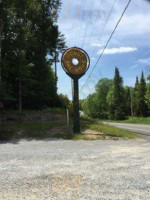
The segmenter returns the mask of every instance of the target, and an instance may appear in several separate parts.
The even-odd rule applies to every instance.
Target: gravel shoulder
[[[50,140],[25,140],[15,141],[11,143],[0,143],[0,200],[17,200],[15,199],[24,200],[73,200],[75,199],[82,200],[150,200],[150,142],[144,139],[110,141],[82,141],[60,140]]]

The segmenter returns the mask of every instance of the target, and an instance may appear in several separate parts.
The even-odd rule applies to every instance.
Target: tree
[[[108,110],[107,97],[108,92],[112,86],[113,82],[113,80],[105,78],[102,79],[97,83],[96,88],[96,92],[97,96],[96,94],[97,98],[96,96],[97,111],[97,114],[99,118],[108,118]]]
[[[133,97],[134,101],[133,105],[134,113],[136,116],[139,115],[139,102],[138,104],[139,98],[139,93],[138,95],[139,89],[139,80],[137,75],[136,80],[133,92]]]
[[[52,107],[58,105],[58,98],[56,86],[56,82],[55,75],[51,67],[52,63],[47,59],[47,54],[54,56],[56,47],[60,50],[64,48],[65,44],[65,40],[64,36],[60,33],[57,24],[57,19],[60,6],[61,5],[59,0],[21,0],[5,0],[3,4],[3,17],[5,22],[3,27],[2,56],[2,82],[3,96],[5,107],[10,108],[18,108],[22,111],[22,107],[30,109],[37,109],[50,106]]]
[[[125,117],[125,112],[124,95],[123,81],[122,77],[120,75],[119,70],[117,67],[115,70],[115,74],[112,88],[110,90],[108,93],[107,97],[107,101],[109,106],[109,114],[111,119],[120,120],[124,119]]]
[[[146,82],[145,80],[143,70],[142,72],[141,77],[137,92],[137,115],[142,117],[146,117],[147,116],[147,112],[146,97]]]
[[[149,76],[147,78],[148,82],[147,85],[146,98],[146,102],[148,110],[149,117],[150,115],[150,73]]]
[[[87,99],[81,101],[81,105],[84,112],[86,114],[92,117],[97,118],[108,118],[108,106],[106,100],[107,94],[112,85],[113,82],[114,81],[106,78],[102,78],[97,84],[95,88],[95,93],[91,95],[89,95]]]
[[[131,102],[132,88],[127,86],[124,88],[125,93],[124,94],[125,109],[126,116],[130,116],[131,114]]]
[[[96,118],[98,115],[99,110],[98,112],[97,99],[97,95],[98,94],[94,93],[93,94],[88,96],[86,102],[84,106],[83,106],[85,114],[89,115],[91,117]]]
[[[65,109],[66,109],[70,107],[70,100],[69,100],[67,95],[59,94],[60,107],[64,108]]]

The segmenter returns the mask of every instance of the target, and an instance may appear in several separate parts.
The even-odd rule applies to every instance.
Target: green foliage
[[[132,94],[133,92],[133,88],[126,86],[124,88],[124,93],[125,91],[124,96],[125,108],[125,112],[126,116],[130,116],[131,114],[131,95],[134,95]]]
[[[140,83],[138,77],[136,77],[136,81],[135,86],[134,88],[126,86],[124,88],[123,84],[123,80],[121,76],[120,75],[118,68],[117,69],[116,67],[115,72],[114,80],[111,80],[104,78],[99,81],[95,88],[96,92],[95,93],[90,95],[85,99],[81,101],[81,108],[88,117],[98,118],[101,119],[122,120],[126,119],[127,117],[131,116],[131,110],[134,116],[142,117],[149,116],[150,116],[150,74],[147,79],[148,83],[147,84],[144,77],[144,73],[142,72],[140,80]]]
[[[150,117],[142,118],[144,117],[135,117],[131,118],[131,117],[128,119],[121,122],[123,122],[127,123],[140,124],[146,124],[150,125]]]
[[[88,96],[85,106],[86,111],[85,109],[87,115],[88,115],[94,118],[97,116],[98,112],[96,111],[98,111],[97,106],[98,108],[97,101],[97,97],[96,93],[93,94]]]
[[[59,97],[59,99],[61,107],[65,109],[69,109],[71,103],[67,96],[67,95],[60,94]]]
[[[147,87],[146,96],[145,97],[148,110],[148,114],[150,117],[150,74],[147,79],[148,80]]]
[[[103,136],[107,136],[115,138],[122,138],[126,139],[124,138],[129,139],[137,138],[141,137],[139,136],[131,131],[130,131],[123,129],[118,128],[103,124],[104,123],[99,124],[101,123],[87,123],[82,125],[84,126],[83,127],[96,131],[100,132],[104,134]]]
[[[138,115],[139,110],[138,112],[139,109],[138,106],[138,98],[139,94],[138,96],[139,88],[139,81],[138,77],[136,77],[136,81],[133,93],[134,103],[134,114],[137,115]]]
[[[56,82],[54,73],[51,67],[52,63],[47,60],[47,55],[51,55],[53,57],[58,56],[60,51],[65,47],[64,36],[59,31],[57,24],[57,19],[60,6],[61,5],[60,0],[39,0],[41,1],[33,0],[5,0],[3,3],[3,21],[5,22],[3,25],[2,57],[2,91],[5,108],[12,108],[37,109],[58,106],[59,104],[59,99],[57,93]]]
[[[125,117],[125,108],[124,93],[123,82],[122,78],[119,73],[119,69],[117,67],[115,70],[115,74],[112,88],[110,90],[108,93],[107,100],[109,108],[109,114],[111,119],[120,120],[124,119]]]
[[[112,80],[106,78],[102,79],[101,79],[96,86],[97,100],[98,109],[97,107],[98,115],[98,117],[103,118],[108,118],[108,114],[107,107],[108,109],[107,96],[108,92],[112,86],[113,82]]]
[[[109,79],[105,78],[99,81],[96,86],[96,93],[92,94],[94,95],[89,95],[89,96],[86,100],[82,101],[82,108],[85,113],[86,114],[92,117],[97,118],[108,118],[108,109],[107,111],[108,105],[106,99],[107,98],[107,94],[109,90],[112,86],[113,81]]]
[[[142,71],[140,82],[139,84],[136,80],[135,91],[135,103],[136,107],[135,108],[136,116],[140,116],[143,117],[147,116],[147,112],[146,97],[146,82],[144,77],[144,73]]]

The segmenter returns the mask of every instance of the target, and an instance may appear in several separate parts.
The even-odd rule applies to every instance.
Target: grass
[[[49,136],[49,131],[53,128],[55,127],[64,125],[64,122],[62,121],[58,121],[60,122],[47,123],[49,122],[10,122],[5,125],[4,132],[7,134],[3,137],[9,140],[14,138],[18,139],[23,138],[38,138],[40,139],[45,138]]]
[[[134,118],[129,117],[128,119],[124,120],[116,120],[102,119],[93,119],[87,116],[85,116],[84,115],[83,120],[86,120],[92,122],[111,122],[122,123],[126,123],[141,124],[145,124],[150,125],[150,117],[145,117],[147,118],[141,117],[132,117]]]
[[[39,120],[37,121],[25,121],[23,120],[27,118],[22,118],[22,116],[27,116],[31,114],[31,116],[35,116],[35,117],[39,115],[44,117],[47,112],[49,113],[53,113],[54,111],[54,117],[56,113],[60,113],[60,110],[57,111],[52,109],[51,111],[29,111],[31,112],[26,111],[23,113],[13,113],[16,115],[20,115],[20,117],[14,118],[13,121],[6,121],[4,125],[4,135],[0,134],[1,139],[6,140],[26,138],[35,138],[40,139],[49,138],[60,138],[64,139],[81,140],[86,140],[105,139],[109,138],[118,139],[120,138],[125,139],[130,139],[139,138],[139,135],[136,134],[131,131],[126,130],[109,126],[110,125],[105,125],[96,120],[90,119],[92,118],[87,118],[83,120],[81,120],[81,126],[82,130],[90,129],[91,130],[102,133],[98,135],[94,135],[87,134],[89,135],[81,134],[71,134],[71,132],[72,128],[70,126],[70,129],[65,128],[66,123],[65,118],[66,117],[62,117],[62,119],[49,122],[49,118],[47,118],[47,121],[43,121],[43,122]],[[54,131],[53,127],[57,129]],[[23,121],[19,121],[20,118]],[[8,113],[11,114],[11,112]]]
[[[15,110],[8,110],[4,111],[4,114],[11,114],[17,116],[24,116],[33,115],[44,114],[48,113],[53,114],[59,114],[63,115],[66,114],[66,110],[62,108],[46,108],[48,109],[36,110],[25,110],[21,111]]]
[[[86,128],[100,132],[102,132],[104,134],[103,137],[109,136],[118,139],[116,138],[131,139],[140,138],[140,136],[131,131],[130,131],[123,129],[118,128],[110,126],[100,123],[86,123],[82,125],[85,129]]]
[[[96,121],[102,122],[106,121],[104,122],[109,122],[124,123],[139,124],[143,124],[150,125],[150,117],[145,118],[141,117],[133,117],[133,120],[131,117],[125,120],[117,120],[119,121],[115,120],[108,120],[102,119],[104,120],[101,119]]]
[[[150,126],[150,117],[145,118],[139,117],[133,117],[133,119],[131,118],[128,119],[123,121],[124,123],[128,123],[141,124],[149,124]]]
[[[109,138],[116,139],[122,138],[123,139],[133,139],[141,137],[131,131],[113,127],[99,123],[86,121],[82,121],[81,126],[82,130],[89,129],[97,132],[104,133],[96,136],[81,134],[72,134],[66,131],[65,133],[61,132],[61,127],[65,125],[65,121],[60,121],[56,122],[56,121],[52,123],[44,122],[9,122],[5,128],[6,134],[4,137],[4,139],[10,140],[14,138],[16,139],[27,138],[34,138],[38,139],[51,138],[58,138],[76,140],[92,140],[105,139]],[[60,131],[60,133],[51,134],[51,129],[58,127]]]

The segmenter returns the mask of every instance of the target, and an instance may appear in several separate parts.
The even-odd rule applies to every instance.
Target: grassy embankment
[[[102,119],[95,119],[85,116],[84,115],[83,119],[88,120],[95,122],[100,122],[98,123],[106,122],[110,122],[114,123],[112,122],[117,123],[126,123],[141,124],[150,125],[150,117],[145,117],[147,118],[141,117],[132,117],[134,118],[129,117],[128,119],[122,120],[116,120]]]
[[[141,124],[145,124],[150,125],[150,117],[145,118],[141,117],[133,117],[133,120],[131,117],[125,120],[115,121],[117,120],[98,120],[101,122],[105,121],[106,122],[113,122],[122,123],[126,123]]]
[[[66,126],[66,117],[64,111],[60,109],[55,110],[53,109],[54,110],[40,111],[27,111],[22,113],[16,112],[10,112],[6,113],[7,117],[4,123],[4,132],[3,139],[7,139],[9,140],[13,139],[28,138],[34,138],[38,139],[49,138],[56,138],[69,139],[78,140],[85,139],[83,140],[104,139],[120,139],[118,138],[126,139],[130,139],[139,138],[139,136],[131,131],[129,131],[122,129],[117,128],[102,124],[103,123],[98,123],[94,121],[84,120],[81,121],[81,128],[83,133],[86,130],[91,130],[101,134],[96,134],[94,137],[89,134],[72,134],[72,123],[68,129]]]

